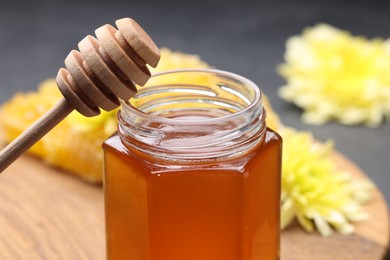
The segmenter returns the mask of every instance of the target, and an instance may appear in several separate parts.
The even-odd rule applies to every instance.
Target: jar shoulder
[[[109,153],[110,154],[118,159],[134,166],[138,164],[142,165],[143,168],[148,168],[150,172],[158,172],[169,171],[174,168],[177,170],[182,170],[211,169],[225,169],[236,171],[245,171],[246,165],[249,164],[259,164],[267,158],[281,158],[282,140],[280,135],[271,129],[267,128],[265,133],[264,140],[253,150],[245,154],[232,158],[223,159],[219,158],[214,160],[202,161],[195,161],[191,163],[181,163],[177,161],[172,162],[168,161],[163,161],[130,149],[123,144],[118,134],[115,134],[110,137],[104,142],[103,147],[105,154]]]
[[[282,147],[282,137],[275,131],[270,128],[267,127],[265,135],[265,145],[269,144],[276,145],[280,145],[278,146]]]

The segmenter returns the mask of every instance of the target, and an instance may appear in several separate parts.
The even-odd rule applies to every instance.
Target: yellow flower
[[[368,40],[362,37],[354,37],[349,33],[325,24],[321,24],[314,27],[306,29],[301,36],[294,36],[288,39],[285,57],[286,63],[279,66],[279,73],[286,79],[287,84],[281,88],[279,92],[280,96],[286,100],[293,102],[304,110],[303,121],[312,124],[322,124],[330,120],[336,120],[343,124],[351,125],[364,123],[368,126],[375,127],[380,125],[385,117],[390,117],[390,40],[385,41],[378,39]]]
[[[282,228],[288,226],[295,217],[304,229],[309,232],[313,231],[315,226],[322,236],[327,236],[332,234],[332,227],[342,234],[350,234],[354,232],[354,227],[350,222],[366,220],[368,216],[366,212],[362,209],[361,205],[371,198],[371,193],[373,186],[370,182],[354,179],[349,173],[338,170],[334,162],[329,158],[332,151],[332,142],[318,143],[314,142],[311,134],[305,132],[301,132],[288,128],[283,128],[278,130],[282,136],[284,141],[282,171],[282,190],[281,223]]]

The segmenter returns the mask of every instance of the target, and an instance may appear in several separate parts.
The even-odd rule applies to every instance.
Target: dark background
[[[44,1],[8,1],[0,0],[0,103],[6,102],[15,92],[35,89],[38,83],[47,78],[54,77],[70,50],[87,34],[92,34],[96,28],[106,23],[113,24],[116,19],[129,16],[138,21],[160,47],[164,46],[183,52],[198,54],[210,64],[220,69],[232,71],[247,77],[257,83],[269,97],[272,104],[286,125],[302,130],[310,130],[318,140],[325,140],[331,138],[335,140],[336,148],[362,168],[380,188],[390,202],[390,122],[388,121],[379,128],[373,129],[362,126],[350,127],[332,123],[322,126],[311,126],[302,124],[300,120],[300,110],[280,99],[275,92],[285,82],[276,72],[277,65],[283,62],[286,38],[301,33],[303,28],[325,22],[356,34],[371,37],[390,38],[390,1],[349,1],[335,0],[317,1],[313,0],[265,1],[244,1],[234,2],[214,0],[205,1],[195,0],[190,2],[148,1]]]

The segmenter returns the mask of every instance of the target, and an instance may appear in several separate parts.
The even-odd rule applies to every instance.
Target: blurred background
[[[377,128],[369,128],[365,126],[343,126],[337,123],[331,123],[321,126],[312,126],[304,124],[300,121],[301,110],[279,98],[276,90],[286,82],[277,74],[276,67],[284,61],[285,43],[289,36],[300,34],[304,28],[323,22],[348,31],[355,35],[363,35],[369,38],[380,37],[385,39],[390,37],[390,1],[338,0],[317,1],[313,0],[265,1],[226,1],[218,0],[170,1],[122,1],[114,0],[110,1],[42,0],[30,1],[0,0],[0,103],[4,103],[17,92],[36,89],[38,83],[47,78],[55,77],[69,51],[77,47],[77,43],[87,34],[92,34],[94,29],[106,23],[113,24],[116,19],[124,17],[132,17],[149,33],[158,46],[174,50],[198,55],[211,65],[219,69],[231,71],[243,75],[258,84],[269,98],[273,107],[280,116],[284,124],[300,130],[310,130],[318,140],[334,139],[336,149],[353,161],[379,186],[388,201],[390,201],[390,121]]]

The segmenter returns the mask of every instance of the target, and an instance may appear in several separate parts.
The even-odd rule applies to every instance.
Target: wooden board
[[[38,259],[91,259],[96,260],[105,259],[104,209],[103,204],[103,194],[101,186],[92,186],[62,172],[46,166],[37,160],[24,156],[8,168],[0,177],[0,259],[10,260],[25,259],[33,260]],[[388,209],[381,193],[376,189],[373,201],[365,207],[371,216],[370,220],[356,225],[357,230],[355,235],[350,236],[334,235],[329,238],[324,238],[316,234],[307,234],[298,225],[293,225],[282,233],[281,260],[324,260],[329,259],[374,260],[383,258],[389,245],[389,224]],[[348,170],[360,178],[367,178],[355,165],[339,154],[335,154],[334,158],[343,169]]]

